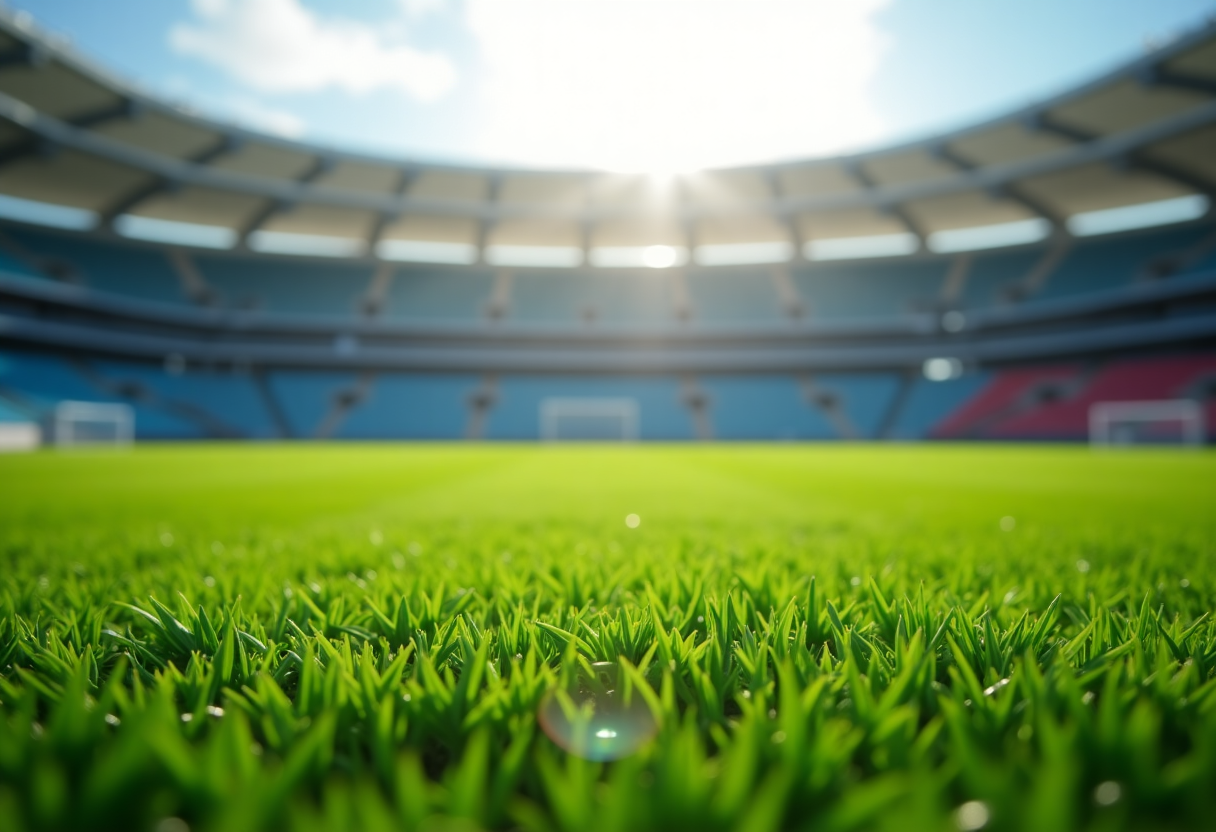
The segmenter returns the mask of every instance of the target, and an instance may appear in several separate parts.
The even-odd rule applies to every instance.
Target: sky
[[[968,124],[1064,91],[1216,18],[1215,0],[223,0],[10,0],[9,7],[29,12],[41,27],[68,38],[75,49],[131,84],[211,116],[323,145],[422,160],[546,167],[669,172],[825,155],[892,143]]]

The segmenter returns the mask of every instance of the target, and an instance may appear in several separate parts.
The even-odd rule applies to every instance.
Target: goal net
[[[130,445],[134,437],[134,411],[129,405],[116,403],[103,403],[67,400],[61,402],[54,408],[53,421],[53,438],[56,445],[63,447],[88,446],[109,446],[118,447]]]
[[[1202,445],[1206,438],[1206,425],[1204,409],[1200,402],[1188,399],[1121,402],[1099,402],[1091,405],[1089,416],[1090,442],[1097,446],[1120,446],[1144,444]]]
[[[636,400],[629,398],[546,398],[540,403],[540,433],[542,439],[550,441],[630,441],[638,438],[639,410]]]

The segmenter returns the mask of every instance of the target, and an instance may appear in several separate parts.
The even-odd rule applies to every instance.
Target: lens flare
[[[568,684],[561,685],[548,693],[542,702],[539,713],[539,723],[546,734],[555,744],[572,754],[589,760],[602,761],[616,760],[633,754],[654,736],[658,726],[649,708],[639,693],[624,684],[618,685],[619,666],[612,662],[599,662],[579,667]]]

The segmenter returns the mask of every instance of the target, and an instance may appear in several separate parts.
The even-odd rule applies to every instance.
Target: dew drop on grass
[[[773,743],[778,744],[783,743],[786,739],[786,733],[783,731],[778,731],[772,734],[771,739]]]
[[[991,696],[1009,684],[1011,680],[1008,678],[1003,678],[984,690],[983,692],[985,696]]]
[[[1100,806],[1109,806],[1119,801],[1122,795],[1122,789],[1119,783],[1112,781],[1106,781],[1099,784],[1094,791],[1094,802]]]
[[[169,532],[162,532],[159,537],[161,544],[166,547],[172,546],[175,537]]]
[[[593,761],[615,760],[631,755],[652,738],[657,731],[657,725],[642,696],[635,689],[627,702],[624,697],[624,690],[618,686],[619,666],[612,662],[591,663],[591,674],[580,668],[568,685],[551,690],[542,701],[538,715],[538,722],[548,737],[557,745],[573,755]]]
[[[372,529],[369,533],[369,542],[374,546],[380,546],[384,541],[383,533],[378,529]]]
[[[204,577],[203,582],[207,587],[211,588],[216,585],[216,579],[212,576],[209,575]]]
[[[1081,559],[1076,562],[1076,567],[1079,572],[1083,573],[1087,573],[1090,569],[1090,565],[1087,560]]]
[[[850,584],[855,587],[860,586],[861,582],[861,578],[858,576],[853,576],[850,580]]]
[[[1012,532],[1016,526],[1016,519],[1011,516],[1005,516],[1000,519],[999,524],[1000,529],[1005,532]]]
[[[959,806],[955,813],[956,822],[959,829],[968,832],[981,829],[988,824],[990,817],[990,812],[986,804],[980,801],[970,801]]]
[[[641,523],[641,517],[633,512],[625,516],[625,525],[631,529],[635,529],[639,527]]]

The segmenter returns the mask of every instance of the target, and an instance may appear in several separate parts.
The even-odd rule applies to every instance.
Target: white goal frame
[[[577,398],[547,398],[542,400],[539,407],[540,434],[543,441],[564,441],[570,438],[562,435],[562,421],[569,419],[618,419],[620,426],[620,437],[605,437],[601,440],[589,439],[585,441],[619,441],[624,442],[637,440],[639,429],[639,407],[636,399],[624,397],[598,398],[581,397]],[[585,438],[577,437],[575,442]]]
[[[125,447],[131,445],[134,439],[134,409],[126,404],[64,400],[56,405],[53,416],[53,438],[56,445],[62,447],[101,446]],[[108,424],[113,426],[113,436],[111,440],[94,438],[88,435],[82,435],[76,426],[83,423],[94,424]]]
[[[1175,421],[1181,425],[1181,444],[1188,446],[1200,446],[1205,442],[1207,430],[1204,408],[1200,402],[1190,399],[1112,402],[1097,402],[1091,405],[1089,412],[1089,431],[1091,445],[1105,447],[1130,444],[1119,440],[1113,428],[1120,423],[1166,422]]]

